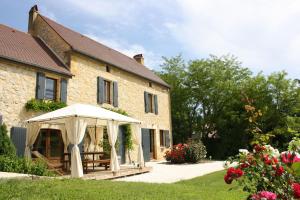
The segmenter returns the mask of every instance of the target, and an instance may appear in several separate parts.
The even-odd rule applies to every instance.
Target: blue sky
[[[51,0],[36,1],[32,0],[2,0],[0,8],[0,23],[10,26],[23,31],[27,31],[28,12],[31,6],[37,4],[41,13],[72,29],[88,36],[124,53],[129,56],[143,52],[146,65],[150,68],[158,70],[162,61],[161,56],[171,57],[181,53],[186,60],[198,58],[205,58],[212,54],[217,55],[232,54],[238,57],[244,67],[248,67],[255,73],[262,71],[266,74],[276,71],[286,70],[291,78],[300,78],[300,1],[296,0],[186,0],[109,0],[61,0],[57,1]]]

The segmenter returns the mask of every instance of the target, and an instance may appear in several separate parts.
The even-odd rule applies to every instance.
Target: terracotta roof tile
[[[0,57],[35,66],[43,69],[62,74],[70,76],[72,75],[68,69],[64,65],[47,47],[41,40],[28,34],[14,29],[4,25],[0,24]]]
[[[100,60],[119,68],[126,71],[137,75],[143,77],[147,79],[165,86],[168,87],[170,86],[165,82],[153,72],[144,66],[133,59],[115,50],[110,48],[87,37],[70,29],[65,27],[50,19],[44,16],[40,15],[75,51]]]

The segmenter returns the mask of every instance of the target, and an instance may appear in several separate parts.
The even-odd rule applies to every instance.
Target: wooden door
[[[155,139],[154,130],[152,129],[149,130],[150,136],[149,134],[150,140],[150,159],[155,159]]]
[[[64,146],[60,130],[52,129],[41,129],[36,141],[34,145],[34,149],[38,151],[48,159],[51,160],[60,162],[62,159],[63,152]]]

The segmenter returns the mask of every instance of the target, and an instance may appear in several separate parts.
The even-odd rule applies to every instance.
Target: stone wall
[[[57,88],[56,93],[57,99],[61,98],[60,97],[60,80],[61,76],[34,68],[30,66],[2,59],[0,59],[0,113],[3,117],[3,122],[8,126],[8,130],[14,126],[20,127],[24,127],[25,125],[24,121],[32,117],[42,114],[42,112],[38,112],[26,111],[25,106],[26,102],[31,99],[35,98],[36,86],[36,77],[37,71],[43,72],[48,77],[53,78],[57,80]]]
[[[152,87],[149,87],[149,81],[137,76],[121,70],[112,66],[110,72],[106,72],[106,68],[105,64],[81,55],[73,53],[71,56],[71,73],[75,75],[73,78],[69,80],[68,89],[68,104],[81,103],[85,103],[95,105],[97,105],[97,77],[100,76],[108,80],[118,82],[119,108],[123,109],[131,116],[142,121],[142,128],[155,129],[155,145],[156,159],[162,159],[166,148],[160,147],[159,130],[169,130],[171,134],[170,108],[169,89],[152,82]],[[151,113],[145,113],[144,102],[144,91],[158,95],[158,115]],[[112,107],[112,106],[104,103],[103,107]],[[134,157],[135,153],[134,151],[131,156]]]
[[[0,59],[0,112],[3,116],[3,122],[8,126],[8,130],[13,126],[24,126],[24,121],[34,115],[34,113],[26,111],[24,106],[27,101],[35,97],[36,79],[36,74],[35,70],[28,66],[18,64]]]

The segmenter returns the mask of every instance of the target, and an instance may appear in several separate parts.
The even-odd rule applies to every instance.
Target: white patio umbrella
[[[74,104],[64,108],[51,112],[26,120],[28,123],[28,130],[26,140],[26,144],[25,155],[30,156],[30,148],[34,143],[38,135],[40,129],[42,125],[47,124],[52,124],[57,125],[64,126],[67,131],[67,136],[69,143],[74,145],[71,152],[71,177],[83,177],[83,172],[80,154],[79,150],[78,145],[82,140],[84,136],[87,125],[102,125],[100,126],[106,125],[108,129],[109,142],[111,146],[111,161],[110,166],[112,171],[116,172],[120,170],[116,152],[115,145],[117,139],[118,131],[118,126],[124,124],[136,124],[140,127],[141,122],[133,118],[119,114],[115,112],[96,106],[89,105],[83,104]],[[139,157],[143,155],[142,151],[141,144],[139,144]],[[140,130],[134,129],[139,132],[134,134],[140,134]],[[139,158],[139,160],[143,161],[143,158]]]

